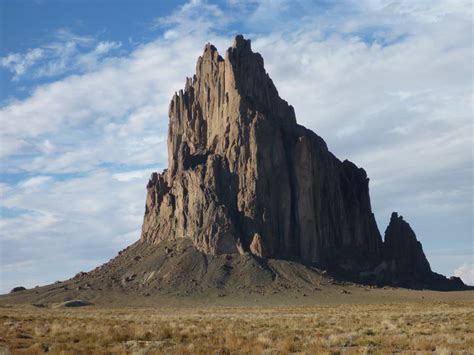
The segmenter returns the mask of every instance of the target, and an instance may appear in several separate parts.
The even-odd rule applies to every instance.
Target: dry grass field
[[[400,303],[372,305],[323,305],[315,307],[276,307],[272,308],[252,307],[241,308],[219,307],[171,308],[99,308],[94,306],[71,309],[49,307],[40,309],[33,306],[4,306],[0,308],[0,353],[36,353],[40,352],[61,353],[127,353],[206,354],[257,353],[261,354],[300,353],[310,354],[319,353],[349,353],[435,352],[444,354],[457,353],[472,353],[474,349],[474,304],[470,302],[429,302],[425,303]]]

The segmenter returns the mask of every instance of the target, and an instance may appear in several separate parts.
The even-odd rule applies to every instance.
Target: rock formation
[[[313,132],[297,124],[293,107],[279,97],[277,90],[266,72],[260,54],[252,52],[249,40],[237,35],[232,47],[227,50],[224,60],[213,45],[206,45],[203,55],[198,59],[195,76],[186,80],[185,89],[174,96],[169,108],[168,169],[161,174],[154,173],[149,183],[142,237],[145,241],[156,242],[164,239],[191,238],[198,249],[213,254],[248,252],[255,234],[260,236],[260,244],[268,256],[296,258],[306,262],[321,262],[327,250],[343,248],[374,255],[381,254],[381,238],[371,209],[367,176],[364,170],[347,161],[342,162],[329,152],[325,142]]]
[[[250,252],[254,255],[263,258],[267,256],[267,254],[264,246],[262,236],[261,238],[260,234],[256,233],[254,236],[252,241],[250,245]]]
[[[402,216],[398,216],[397,212],[393,212],[391,216],[390,222],[385,232],[384,257],[387,262],[389,271],[402,279],[408,279],[415,278],[422,279],[433,273],[422,249],[422,245],[417,239],[415,234],[408,223],[404,221]]]
[[[23,287],[14,288],[11,294],[0,296],[0,303],[33,303],[36,307],[59,303],[62,307],[107,304],[149,306],[191,295],[206,301],[227,296],[231,305],[255,303],[258,296],[264,305],[271,299],[275,302],[322,297],[320,291],[324,289],[324,299],[351,296],[370,298],[367,289],[346,282],[444,290],[469,290],[458,277],[448,278],[433,272],[412,229],[397,213],[393,213],[383,243],[371,209],[367,174],[348,160],[340,162],[328,149],[324,141],[313,132],[297,124],[293,108],[281,98],[264,68],[262,56],[251,51],[250,41],[238,35],[223,59],[209,43],[198,60],[195,77],[186,79],[185,89],[174,95],[169,108],[168,167],[161,174],[154,172],[148,182],[145,212],[141,239],[123,250],[108,262],[88,272],[79,272],[70,280],[27,290]]]
[[[242,254],[249,252],[261,258],[288,258],[307,263],[317,263],[372,282],[390,283],[392,279],[425,278],[432,274],[421,247],[409,225],[394,213],[386,234],[386,242],[383,243],[371,208],[367,173],[348,160],[342,162],[331,153],[322,138],[297,123],[293,107],[279,97],[277,90],[264,68],[263,57],[252,51],[250,41],[238,35],[223,59],[213,45],[207,44],[197,63],[195,76],[186,79],[185,88],[174,95],[169,106],[168,167],[161,174],[153,173],[147,187],[146,205],[141,240],[150,243],[189,238],[197,249],[208,254]]]
[[[14,293],[22,291],[25,291],[26,289],[26,288],[22,286],[17,286],[19,287],[14,287],[10,292],[10,293]]]

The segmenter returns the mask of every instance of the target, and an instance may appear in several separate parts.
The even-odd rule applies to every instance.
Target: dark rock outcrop
[[[377,256],[381,255],[381,238],[371,209],[367,176],[364,170],[347,161],[342,162],[329,152],[325,142],[313,132],[297,124],[293,107],[279,97],[277,90],[264,68],[261,54],[252,52],[249,40],[237,35],[232,47],[227,50],[224,60],[213,46],[208,44],[198,61],[195,76],[186,80],[185,89],[174,96],[169,109],[170,122],[168,139],[169,167],[161,174],[154,173],[149,183],[142,239],[150,242],[187,237],[201,250],[213,254],[248,252],[255,234],[259,234],[267,256],[296,258],[305,262],[323,262],[329,250],[342,248]]]
[[[394,275],[401,280],[424,279],[432,273],[429,263],[423,251],[421,243],[417,239],[415,234],[408,223],[404,221],[402,216],[398,216],[397,212],[393,212],[391,216],[390,222],[385,232],[384,253],[384,257],[387,262],[389,271]]]
[[[22,286],[17,286],[19,287],[14,287],[10,292],[10,293],[14,293],[22,291],[25,291],[26,289],[26,288]]]
[[[62,303],[57,306],[58,307],[71,308],[75,308],[79,307],[90,306],[94,304],[88,301],[78,300],[70,300]]]
[[[402,287],[435,289],[440,290],[461,290],[467,288],[460,278],[456,277],[447,278],[432,271],[429,263],[423,251],[422,245],[417,239],[415,233],[407,222],[395,212],[393,212],[388,226],[385,232],[385,238],[383,246],[383,263],[378,266],[375,273],[378,279],[379,283],[388,284]]]
[[[448,290],[461,290],[469,288],[457,277],[448,278],[432,271],[429,263],[423,251],[422,245],[417,239],[415,234],[408,223],[394,211],[391,216],[390,222],[385,232],[385,240],[383,244],[383,249],[382,258],[375,264],[375,259],[372,260],[372,266],[368,268],[360,263],[351,270],[343,270],[346,272],[338,275],[346,276],[355,281],[366,283],[382,285],[389,285],[419,289]],[[341,267],[336,265],[336,270],[340,271]]]

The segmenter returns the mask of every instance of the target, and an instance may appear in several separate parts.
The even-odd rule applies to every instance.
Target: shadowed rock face
[[[430,266],[423,251],[421,243],[417,239],[415,234],[408,223],[404,221],[402,216],[398,216],[397,212],[393,212],[391,216],[390,222],[385,232],[384,257],[387,262],[389,271],[394,274],[399,278],[404,279],[409,279],[416,278],[421,279],[425,278],[432,273]]]
[[[203,54],[198,60],[194,77],[186,80],[185,89],[174,95],[169,107],[168,168],[161,174],[153,173],[149,183],[142,234],[143,240],[155,243],[165,239],[190,238],[199,250],[213,254],[248,252],[255,235],[259,235],[258,246],[269,257],[291,257],[307,262],[322,262],[327,251],[341,248],[380,257],[382,241],[371,209],[367,176],[364,170],[347,161],[342,162],[329,152],[324,141],[313,132],[297,124],[293,107],[279,97],[277,90],[266,72],[260,54],[252,52],[250,42],[238,35],[223,59],[213,45],[207,44]]]

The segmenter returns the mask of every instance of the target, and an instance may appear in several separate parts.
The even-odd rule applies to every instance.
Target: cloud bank
[[[474,285],[474,265],[464,264],[458,268],[454,271],[454,275],[461,278],[464,282],[465,283],[469,285]]]

